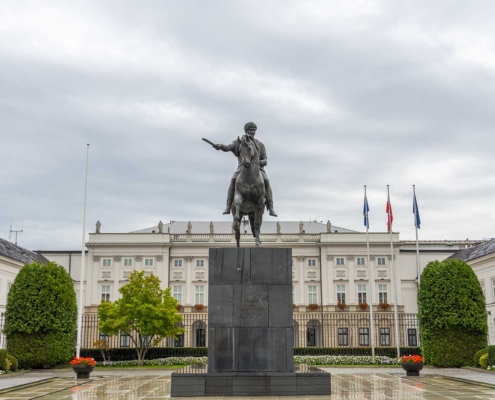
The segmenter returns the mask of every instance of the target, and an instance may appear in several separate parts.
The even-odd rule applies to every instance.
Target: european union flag
[[[369,216],[368,218],[369,207],[366,194],[365,192],[364,201],[363,211],[364,221],[364,227],[365,225],[368,229],[369,227]]]
[[[420,218],[419,209],[417,203],[416,196],[414,193],[413,200],[413,212],[415,216],[414,221],[415,219],[415,225],[419,230],[420,228],[421,221]]]

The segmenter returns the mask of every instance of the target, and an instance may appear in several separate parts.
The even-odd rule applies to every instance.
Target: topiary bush
[[[13,356],[9,354],[8,354],[6,358],[8,360],[10,360],[11,364],[10,370],[13,371],[19,370],[18,369],[18,360]]]
[[[479,361],[481,356],[488,353],[488,348],[484,348],[486,349],[479,350],[479,351],[475,353],[473,361],[473,366],[476,367],[480,367],[480,363]]]
[[[446,260],[442,262],[435,261],[428,264],[421,277],[421,283],[418,295],[418,314],[422,340],[421,347],[425,363],[441,367],[459,367],[471,364],[475,353],[481,348],[485,348],[488,329],[484,296],[479,281],[469,265],[459,260]]]
[[[51,367],[68,362],[75,353],[77,312],[76,296],[73,287],[72,280],[64,268],[52,262],[45,265],[37,262],[26,265],[20,270],[11,288],[7,299],[4,331],[7,338],[7,352],[17,358],[20,367],[25,369]]]
[[[488,365],[488,353],[484,353],[480,358],[479,363],[481,368],[486,369],[487,369]]]

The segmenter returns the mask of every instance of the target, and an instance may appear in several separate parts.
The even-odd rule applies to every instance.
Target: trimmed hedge
[[[367,347],[357,347],[359,348],[351,347],[325,348],[318,347],[299,347],[294,349],[294,355],[331,355],[354,356],[371,356],[371,348]],[[375,356],[383,356],[392,358],[396,358],[397,354],[396,347],[377,347],[375,350]],[[418,347],[400,347],[400,355],[421,355],[421,349]]]
[[[13,371],[19,370],[18,369],[18,360],[13,356],[9,354],[8,354],[6,358],[6,359],[10,360],[11,364],[10,370]]]
[[[5,363],[7,355],[7,350],[4,349],[0,349],[0,370],[5,370]]]
[[[294,348],[294,356],[371,356],[371,348],[343,348],[345,347],[333,348],[309,347],[303,348]],[[148,360],[153,360],[172,357],[203,357],[207,356],[207,347],[157,347],[149,350],[145,357]],[[121,361],[134,360],[136,356],[135,348],[114,348],[109,351],[111,361]],[[396,347],[385,347],[383,348],[375,348],[375,356],[396,358]],[[91,357],[98,361],[103,361],[100,350],[84,348],[81,351],[81,357]],[[400,350],[401,355],[421,355],[421,349],[418,347],[402,347]]]
[[[150,360],[173,357],[203,357],[207,356],[207,347],[154,347],[149,349],[145,356],[145,359]],[[132,347],[130,348],[111,348],[108,353],[109,353],[111,361],[123,361],[136,359],[136,349]],[[98,361],[104,361],[100,351],[101,350],[84,348],[80,351],[81,357],[91,357]]]
[[[50,261],[45,265],[37,262],[26,265],[20,270],[9,292],[7,299],[4,330],[7,340],[7,352],[17,358],[20,367],[24,369],[50,367],[60,364],[65,364],[73,357],[75,350],[77,314],[76,296],[74,290],[72,280],[65,269]]]
[[[479,282],[471,267],[462,261],[447,259],[442,262],[434,261],[429,263],[422,274],[418,297],[418,316],[422,334],[422,353],[425,363],[440,367],[459,367],[472,364],[475,353],[480,349],[486,347],[486,342],[488,329],[484,295]]]
[[[488,353],[488,348],[484,348],[486,349],[479,350],[479,351],[475,353],[474,357],[473,362],[474,367],[480,367],[480,359],[483,355]]]

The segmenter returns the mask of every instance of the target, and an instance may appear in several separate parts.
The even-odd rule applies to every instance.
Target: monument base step
[[[306,365],[295,365],[295,372],[233,372],[209,373],[206,364],[196,366],[188,366],[172,374],[171,383],[171,397],[198,397],[221,396],[288,396],[311,395],[331,395],[331,377],[329,373],[318,368]]]

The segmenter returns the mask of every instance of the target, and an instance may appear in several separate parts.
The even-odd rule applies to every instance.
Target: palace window
[[[369,328],[359,328],[359,346],[369,346]]]
[[[348,346],[348,328],[338,328],[338,346]]]
[[[196,260],[196,267],[204,267],[204,260]]]
[[[110,267],[112,264],[112,259],[110,258],[104,258],[103,257],[102,262],[103,267]]]
[[[379,284],[378,287],[379,303],[388,303],[387,298],[387,285],[383,285]]]
[[[121,334],[120,339],[120,347],[130,347],[130,335],[128,334]]]
[[[308,304],[316,304],[318,303],[317,296],[317,286],[308,286]]]
[[[385,257],[377,257],[377,264],[380,265],[386,265],[386,261]]]
[[[177,300],[179,304],[182,304],[182,286],[173,286],[173,297]]]
[[[144,265],[149,267],[154,265],[154,259],[152,258],[146,258],[144,259],[145,263],[146,264]]]
[[[365,265],[365,258],[363,257],[357,257],[357,265]]]
[[[364,285],[358,284],[358,304],[361,303],[367,303],[367,285]]]
[[[316,260],[314,259],[308,259],[307,262],[307,266],[310,267],[315,267],[316,265]]]
[[[132,267],[133,265],[133,259],[131,258],[124,258],[123,263],[124,261],[124,267]]]
[[[407,332],[408,338],[408,346],[413,347],[418,345],[417,342],[417,330],[414,328],[408,328]]]
[[[345,261],[343,257],[337,257],[336,260],[336,265],[345,265]]]
[[[110,286],[108,285],[103,285],[105,286],[101,286],[101,300],[104,301],[110,301]]]
[[[390,328],[380,328],[380,346],[389,346],[391,345],[390,338]]]
[[[346,290],[345,285],[336,285],[337,302],[344,303],[345,305],[346,301]]]
[[[109,337],[108,335],[104,333],[100,333],[99,336],[99,340],[104,340],[106,343],[108,347],[109,344],[109,340],[108,342]]]
[[[175,260],[174,261],[174,267],[182,267],[183,264],[182,261],[183,260],[177,259]]]
[[[204,304],[205,298],[205,286],[196,286],[195,299],[195,304]]]

